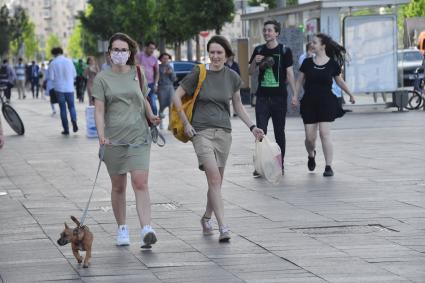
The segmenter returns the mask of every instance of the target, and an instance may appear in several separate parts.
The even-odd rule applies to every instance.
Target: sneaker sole
[[[225,243],[230,241],[231,237],[229,236],[225,236],[227,237],[219,238],[219,242],[221,243]]]
[[[127,242],[123,243],[116,243],[116,246],[129,246],[130,244],[130,242]]]
[[[155,244],[157,241],[156,235],[154,233],[150,232],[145,235],[143,241],[144,243],[145,244],[140,247],[143,248],[151,248],[153,244]]]

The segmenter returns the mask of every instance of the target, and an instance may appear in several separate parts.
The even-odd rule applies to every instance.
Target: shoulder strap
[[[204,79],[205,81],[206,75],[206,68],[204,64],[198,64],[198,66],[200,70],[198,81],[198,83],[195,91],[193,96],[193,100],[194,98],[195,100],[198,95],[202,86]]]
[[[284,56],[287,50],[287,49],[286,45],[282,44],[279,44],[281,48],[281,50],[282,58]]]

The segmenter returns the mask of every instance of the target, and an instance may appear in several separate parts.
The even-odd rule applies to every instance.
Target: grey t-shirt
[[[231,131],[230,114],[230,100],[235,92],[240,89],[242,82],[239,75],[227,67],[225,67],[219,71],[207,70],[207,75],[200,92],[196,100],[192,120],[192,125],[197,132],[208,128],[222,128],[230,132]],[[190,74],[189,74],[182,80],[181,85],[187,94],[193,95],[198,82],[199,72],[199,67],[196,66]]]

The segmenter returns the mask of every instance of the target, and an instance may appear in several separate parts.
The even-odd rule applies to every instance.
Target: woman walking
[[[127,173],[130,173],[132,186],[135,194],[137,211],[141,228],[141,237],[142,247],[149,247],[157,241],[155,232],[151,226],[151,207],[148,186],[148,179],[151,138],[147,118],[155,125],[159,124],[160,118],[154,116],[146,98],[149,91],[147,87],[146,80],[142,90],[140,88],[134,57],[137,51],[137,44],[128,35],[121,33],[115,33],[109,41],[108,54],[111,59],[112,67],[98,74],[93,83],[93,96],[95,100],[95,118],[100,144],[104,150],[103,159],[106,165],[112,184],[111,199],[114,215],[118,226],[116,243],[120,246],[131,244],[126,219],[126,195]]]
[[[94,101],[92,95],[93,83],[94,79],[99,71],[99,69],[94,58],[95,57],[89,56],[87,60],[87,65],[88,65],[84,71],[83,75],[86,80],[87,84],[87,89],[89,101],[89,105],[94,105]]]
[[[343,116],[344,112],[338,103],[337,97],[332,92],[332,86],[333,78],[340,88],[349,95],[351,103],[355,103],[354,97],[349,90],[341,76],[341,69],[345,60],[346,50],[326,34],[318,33],[312,40],[311,47],[315,56],[304,60],[300,68],[300,73],[297,82],[296,92],[292,99],[291,103],[294,108],[298,105],[298,99],[300,92],[301,86],[304,82],[304,95],[301,101],[300,110],[304,125],[306,138],[305,145],[308,155],[308,170],[313,171],[316,166],[315,158],[316,154],[315,145],[317,137],[317,130],[319,132],[326,163],[325,171],[322,176],[329,177],[335,175],[332,168],[333,154],[333,149],[331,137],[331,124],[335,119]]]
[[[207,49],[211,63],[199,94],[197,98],[191,124],[182,110],[179,111],[179,116],[185,127],[185,132],[191,139],[198,159],[199,169],[205,171],[208,185],[207,201],[206,208],[201,223],[204,235],[209,235],[213,233],[211,218],[213,211],[219,226],[219,242],[228,242],[230,238],[229,230],[224,221],[224,206],[221,192],[224,170],[229,153],[232,139],[230,117],[230,99],[232,100],[236,113],[257,139],[261,139],[264,134],[250,119],[242,104],[240,96],[241,79],[237,73],[224,66],[227,58],[233,55],[230,44],[223,36],[212,36],[207,45]],[[192,95],[196,88],[200,71],[199,67],[195,67],[193,71],[184,78],[173,97],[173,102],[178,110],[182,108],[181,99],[185,94]]]
[[[174,93],[174,82],[176,79],[176,75],[172,67],[169,62],[171,59],[171,55],[167,53],[162,53],[158,58],[161,63],[159,66],[159,78],[158,87],[159,105],[160,107],[159,112],[159,116],[164,119],[164,113],[163,113],[166,108],[170,106],[171,99]],[[163,128],[162,121],[159,128],[161,129]]]

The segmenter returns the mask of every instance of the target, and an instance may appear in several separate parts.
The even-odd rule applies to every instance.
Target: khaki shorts
[[[225,130],[217,128],[210,128],[197,132],[196,136],[192,137],[192,142],[198,159],[199,169],[204,171],[203,164],[209,161],[215,161],[218,167],[225,167],[226,163],[229,153],[232,141],[231,133],[225,131]]]

